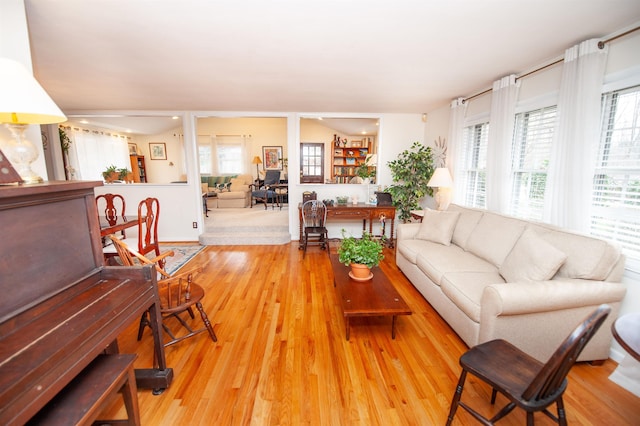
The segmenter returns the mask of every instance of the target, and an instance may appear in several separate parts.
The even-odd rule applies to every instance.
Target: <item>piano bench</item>
[[[137,390],[134,369],[135,354],[102,354],[95,359],[26,424],[31,425],[89,425],[93,423],[101,412],[117,392],[121,392],[124,399],[128,420],[108,420],[99,422],[107,424],[115,424],[140,425],[140,415],[137,396]]]

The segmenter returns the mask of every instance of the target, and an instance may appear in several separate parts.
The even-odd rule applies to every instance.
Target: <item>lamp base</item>
[[[14,167],[16,171],[20,176],[25,184],[43,183],[43,179],[31,169],[31,163],[37,159],[38,155],[38,151],[35,146],[25,138],[24,133],[28,125],[19,123],[6,123],[6,127],[12,132],[13,140],[9,141],[5,150],[5,154]]]

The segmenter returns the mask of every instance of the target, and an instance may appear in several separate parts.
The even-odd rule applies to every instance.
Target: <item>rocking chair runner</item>
[[[534,412],[540,411],[561,425],[567,424],[562,397],[568,383],[566,377],[583,349],[605,320],[612,309],[606,305],[601,305],[583,321],[564,341],[545,364],[538,361],[504,340],[494,340],[475,346],[461,356],[460,363],[463,369],[453,398],[447,424],[450,425],[459,406],[465,409],[476,419],[485,425],[491,425],[511,412],[516,406],[525,410],[527,414],[527,425],[532,426],[534,422]],[[509,399],[509,403],[492,418],[488,420],[465,403],[460,401],[466,378],[469,372],[492,387],[491,405],[495,403],[498,391]],[[557,417],[547,410],[554,402],[557,406]]]
[[[124,266],[134,266],[137,260],[140,264],[153,264],[162,278],[158,282],[158,290],[161,306],[162,326],[166,333],[170,336],[171,340],[165,343],[165,347],[169,346],[201,333],[207,331],[213,341],[217,343],[217,337],[201,303],[205,293],[202,287],[193,282],[193,277],[203,269],[200,267],[171,276],[160,265],[160,260],[164,266],[164,259],[169,256],[173,256],[174,251],[166,251],[151,260],[131,249],[114,235],[108,236],[112,241]],[[186,321],[179,316],[186,311],[192,319],[195,317],[192,309],[194,305],[199,312],[205,327],[196,330],[192,329]],[[170,317],[174,317],[187,331],[187,335],[176,336],[164,321]],[[145,311],[141,319],[138,334],[138,340],[140,340],[146,326],[152,326]]]

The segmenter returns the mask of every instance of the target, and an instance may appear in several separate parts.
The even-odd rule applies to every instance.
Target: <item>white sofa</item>
[[[422,223],[407,223],[398,225],[396,265],[469,347],[498,337],[507,340],[541,361],[545,362],[567,335],[594,309],[604,302],[613,308],[610,316],[581,354],[580,361],[608,359],[612,336],[610,330],[627,288],[621,282],[624,266],[624,257],[617,246],[603,240],[570,232],[548,225],[518,219],[483,210],[466,208],[452,204],[445,212],[426,210]]]
[[[248,207],[251,203],[251,185],[253,182],[251,175],[228,176],[228,181],[213,187],[207,182],[202,182],[202,192],[208,194],[207,203],[210,207],[225,208],[239,208]]]

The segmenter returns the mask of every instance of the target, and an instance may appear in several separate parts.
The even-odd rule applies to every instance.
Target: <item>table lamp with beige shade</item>
[[[0,58],[0,122],[4,123],[11,133],[13,138],[3,144],[2,149],[6,156],[22,179],[24,183],[38,183],[44,180],[31,169],[31,164],[38,158],[39,152],[36,146],[24,136],[28,125],[35,124],[47,124],[58,123],[66,121],[66,117],[41,86],[24,66],[17,61],[6,58]]]
[[[450,202],[450,188],[454,185],[449,170],[445,166],[440,168],[437,168],[426,186],[437,188],[435,196],[436,206],[437,210],[446,210]]]

